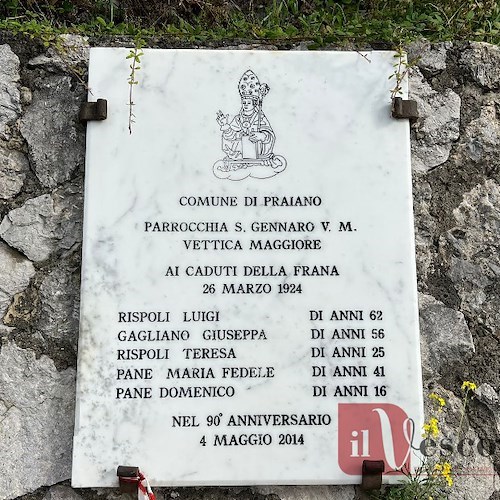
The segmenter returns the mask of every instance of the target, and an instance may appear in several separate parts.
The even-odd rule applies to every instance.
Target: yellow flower
[[[443,462],[442,464],[440,463],[435,464],[434,469],[436,471],[445,479],[447,483],[450,488],[453,484],[452,473],[452,468],[451,463],[447,462]]]
[[[473,382],[469,381],[464,381],[461,388],[463,390],[469,391],[469,390],[473,391],[477,389],[477,385]]]
[[[423,425],[423,437],[437,437],[439,433],[438,420],[435,418],[430,418],[428,422],[428,423]]]
[[[444,406],[446,406],[446,402],[444,398],[440,397],[438,394],[434,393],[430,393],[429,396],[430,399],[436,402],[439,406],[438,412],[441,412]]]

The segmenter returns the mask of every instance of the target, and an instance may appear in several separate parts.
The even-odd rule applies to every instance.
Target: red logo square
[[[347,403],[338,405],[338,459],[341,470],[350,475],[361,475],[363,460],[385,460],[385,472],[402,473],[401,469],[409,470],[411,465],[411,456],[414,425],[402,408],[393,404]]]

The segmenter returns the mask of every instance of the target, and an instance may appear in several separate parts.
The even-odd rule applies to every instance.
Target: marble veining
[[[133,95],[134,124],[130,135],[128,113],[129,49],[97,48],[90,50],[89,100],[108,99],[108,119],[88,124],[87,141],[81,316],[72,484],[77,487],[117,486],[116,466],[137,464],[155,485],[346,484],[359,483],[361,460],[382,458],[393,468],[420,460],[408,444],[419,445],[422,411],[408,123],[390,117],[390,92],[394,58],[392,52],[324,52],[145,50]],[[389,473],[383,480],[396,482],[399,476]]]

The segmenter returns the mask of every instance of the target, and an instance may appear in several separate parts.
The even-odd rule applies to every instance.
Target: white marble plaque
[[[385,482],[401,479],[394,470],[418,463],[422,407],[408,123],[390,118],[390,96],[394,59],[393,53],[172,50],[145,50],[135,78],[132,134],[129,130],[129,49],[91,49],[89,100],[108,99],[109,116],[105,121],[88,123],[80,341],[72,484],[77,487],[115,486],[117,465],[139,466],[155,485],[335,484],[359,483],[363,459],[386,461]]]

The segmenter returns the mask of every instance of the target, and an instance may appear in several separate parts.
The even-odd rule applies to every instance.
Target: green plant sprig
[[[129,86],[129,98],[127,104],[129,108],[128,128],[131,135],[132,133],[132,126],[135,121],[135,115],[133,112],[133,108],[135,104],[133,100],[133,95],[134,87],[139,83],[137,79],[137,73],[141,68],[140,64],[142,56],[145,55],[141,48],[145,45],[145,41],[140,34],[135,37],[135,42],[134,46],[125,58],[131,61],[130,68],[130,73],[127,82]]]
[[[403,82],[405,78],[411,69],[417,65],[418,58],[408,62],[406,53],[401,43],[400,43],[395,51],[394,58],[398,60],[393,64],[394,71],[389,77],[389,79],[394,79],[395,83],[394,87],[390,90],[391,95],[391,99],[403,94],[402,88]]]

